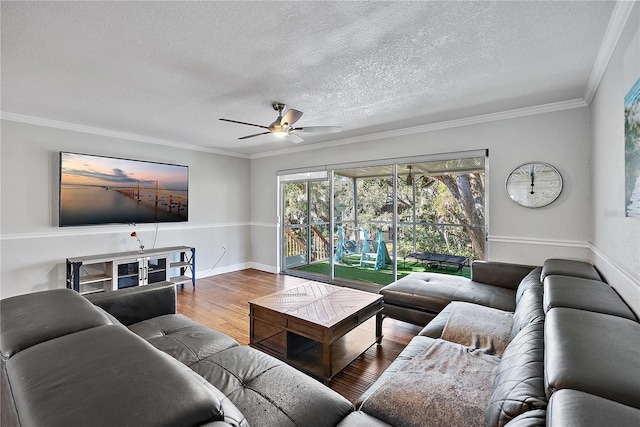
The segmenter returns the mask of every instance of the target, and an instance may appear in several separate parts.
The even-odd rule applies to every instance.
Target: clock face
[[[559,172],[552,166],[546,163],[536,162],[521,165],[514,169],[509,175],[506,182],[506,190],[511,199],[518,204],[525,207],[536,208],[547,206],[558,198],[562,189],[562,178]]]

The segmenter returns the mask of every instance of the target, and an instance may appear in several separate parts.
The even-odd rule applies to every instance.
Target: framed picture
[[[638,78],[633,85],[624,98],[625,126],[625,217],[640,218],[640,78]]]

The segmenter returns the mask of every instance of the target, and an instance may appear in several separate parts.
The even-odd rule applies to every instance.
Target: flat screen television
[[[59,227],[69,226],[132,223],[182,222],[188,220],[188,187],[189,171],[187,166],[65,152],[60,152]]]

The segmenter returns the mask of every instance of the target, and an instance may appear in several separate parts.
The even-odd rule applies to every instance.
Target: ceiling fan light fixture
[[[410,165],[408,166],[409,172],[409,173],[406,179],[406,185],[413,185],[414,181],[412,174],[412,166]]]
[[[283,114],[284,110],[288,107],[283,103],[276,103],[272,104],[273,109],[278,112],[278,118],[268,126],[257,124],[222,118],[218,119],[222,121],[262,128],[267,131],[259,133],[248,135],[238,138],[242,140],[258,136],[271,134],[279,138],[285,138],[294,143],[299,143],[305,140],[297,134],[298,132],[317,133],[333,133],[342,131],[340,126],[316,126],[296,128],[292,126],[302,117],[303,112],[293,109],[289,109]]]
[[[275,125],[272,124],[269,129],[274,136],[281,138],[283,138],[289,135],[289,128],[288,126],[284,126],[279,124]]]

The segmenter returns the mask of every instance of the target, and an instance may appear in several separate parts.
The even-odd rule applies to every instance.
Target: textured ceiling
[[[29,116],[143,136],[147,138],[247,155],[291,147],[291,143],[269,135],[240,141],[235,138],[260,131],[252,127],[218,121],[225,118],[267,125],[277,116],[269,104],[278,100],[305,113],[297,126],[341,125],[342,134],[305,136],[304,145],[478,115],[582,98],[615,5],[611,2],[564,1],[436,2],[307,1],[285,2],[9,2],[3,1],[1,21],[1,112]]]

